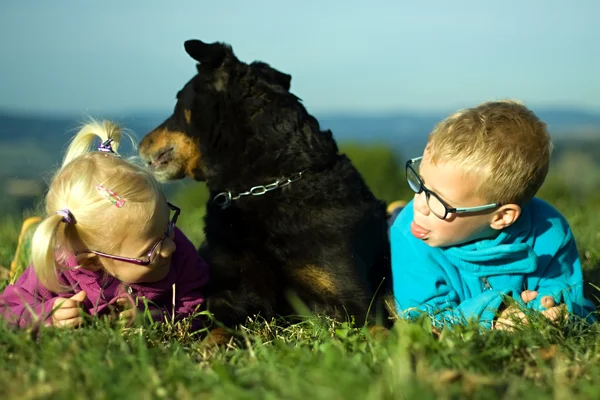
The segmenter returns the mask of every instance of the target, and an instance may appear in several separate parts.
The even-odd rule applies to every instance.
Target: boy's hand
[[[540,302],[543,307],[547,309],[541,313],[548,319],[553,322],[557,321],[562,318],[566,318],[568,312],[565,304],[561,304],[557,306],[553,297],[551,296],[545,296],[541,298]],[[539,295],[537,291],[524,290],[521,295],[522,300],[526,303],[533,300]]]
[[[561,304],[558,306],[556,306],[548,309],[542,312],[550,321],[555,322],[560,320],[561,319],[566,319],[568,316],[568,312],[567,308],[565,304]]]
[[[533,300],[537,297],[539,293],[536,291],[526,290],[521,293],[521,297],[524,303],[527,303]],[[553,297],[551,296],[544,296],[540,301],[541,305],[545,307],[543,308],[549,309],[554,307],[555,306],[555,302]]]
[[[517,324],[525,324],[528,322],[525,313],[517,306],[511,305],[502,311],[500,315],[496,320],[493,325],[492,329],[499,330],[513,331]]]
[[[81,316],[81,303],[86,299],[87,295],[85,291],[82,291],[69,298],[63,300],[63,298],[56,300],[53,314],[52,315],[52,325],[58,327],[63,327],[74,328],[83,324],[83,320]]]
[[[528,322],[526,315],[518,306],[509,306],[502,312],[495,322],[493,329],[512,331],[517,324],[527,324]],[[537,298],[538,292],[536,291],[526,290],[521,293],[521,300],[526,304]],[[552,308],[554,305],[554,299],[550,296],[545,296],[542,300],[542,304],[547,308]],[[547,310],[544,313],[551,311]]]

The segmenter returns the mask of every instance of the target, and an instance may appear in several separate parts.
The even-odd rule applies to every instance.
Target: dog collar
[[[215,195],[212,200],[216,205],[220,206],[223,210],[229,207],[233,201],[245,196],[260,196],[266,194],[266,193],[286,186],[301,179],[306,170],[294,174],[287,178],[281,178],[272,183],[265,185],[254,186],[247,191],[238,193],[233,193],[230,191],[221,192]]]

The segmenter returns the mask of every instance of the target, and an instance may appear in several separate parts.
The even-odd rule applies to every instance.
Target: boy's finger
[[[565,308],[561,306],[556,306],[542,312],[548,319],[552,321],[556,321],[559,320],[564,313],[565,312]]]
[[[537,297],[538,293],[537,291],[526,290],[521,293],[521,298],[523,302],[527,303],[533,300]]]
[[[505,314],[503,314],[496,322],[494,329],[500,330],[511,331],[515,330],[517,325],[524,325],[528,324],[527,315],[522,311],[515,309],[512,310],[508,309],[512,312]]]
[[[522,311],[518,311],[520,312],[515,313],[513,318],[522,323],[525,324],[528,322],[526,314]]]
[[[514,330],[514,325],[515,325],[513,321],[509,319],[498,319],[495,324],[494,329],[499,330],[506,331],[510,331]]]
[[[553,297],[551,296],[544,296],[541,300],[541,304],[547,309],[549,309],[555,306],[555,301]]]

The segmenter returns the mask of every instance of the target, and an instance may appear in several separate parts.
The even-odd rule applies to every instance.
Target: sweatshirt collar
[[[514,224],[500,232],[495,238],[480,240],[462,245],[441,249],[448,259],[458,268],[478,276],[485,276],[522,273],[520,274],[533,273],[537,267],[537,257],[533,250],[529,240],[532,227],[529,207],[524,207],[521,215]]]

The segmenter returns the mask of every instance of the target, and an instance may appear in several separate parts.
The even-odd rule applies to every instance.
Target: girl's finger
[[[62,320],[66,320],[78,317],[80,316],[81,310],[78,308],[60,308],[53,313],[53,319],[58,321]]]
[[[83,323],[83,319],[80,317],[75,317],[77,318],[73,318],[61,320],[55,320],[53,325],[56,327],[65,328],[73,328],[81,326]]]
[[[118,306],[125,309],[129,309],[132,308],[133,305],[129,299],[125,298],[118,298],[116,302]]]
[[[122,319],[132,319],[134,318],[136,314],[136,310],[134,309],[129,309],[120,313],[119,316]]]
[[[78,307],[78,303],[74,300],[68,299],[61,299],[63,298],[56,300],[54,306],[55,309],[66,309]]]

